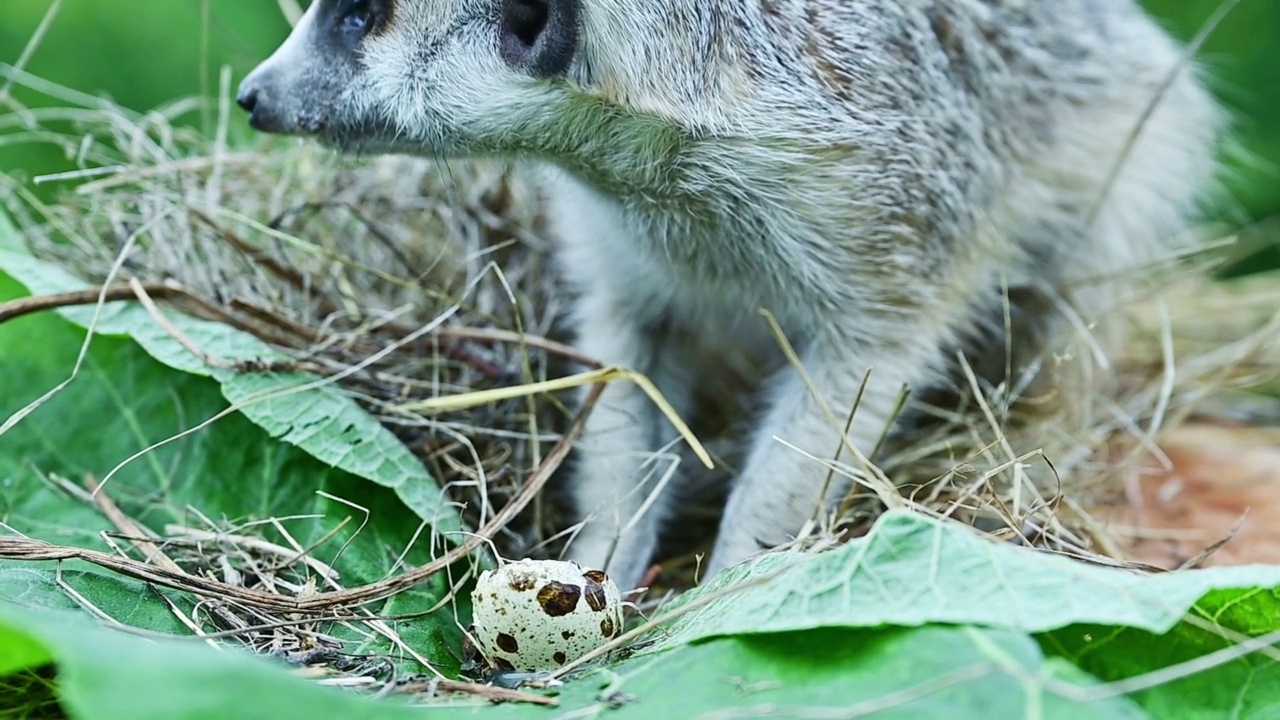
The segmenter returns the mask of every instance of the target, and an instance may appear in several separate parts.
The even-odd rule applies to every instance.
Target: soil
[[[1163,568],[1229,566],[1260,563],[1280,565],[1280,428],[1257,428],[1202,424],[1189,424],[1165,434],[1159,445],[1166,458],[1154,459],[1126,479],[1126,502],[1097,513],[1111,524],[1111,531],[1135,560]]]

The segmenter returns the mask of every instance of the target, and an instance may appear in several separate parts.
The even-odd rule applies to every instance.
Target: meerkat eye
[[[503,10],[503,26],[504,44],[516,44],[530,50],[535,46],[539,38],[547,26],[549,15],[548,3],[542,0],[505,0]]]
[[[347,4],[343,12],[339,16],[338,25],[342,31],[356,37],[361,37],[368,33],[374,23],[374,10],[371,0],[355,0]]]
[[[500,36],[500,49],[503,58],[507,63],[545,77],[564,73],[570,65],[577,44],[579,8],[580,0],[504,0],[502,6]]]

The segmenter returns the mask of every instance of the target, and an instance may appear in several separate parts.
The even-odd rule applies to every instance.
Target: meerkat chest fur
[[[1071,233],[1072,211],[1026,212],[1021,196],[1040,192],[1061,206],[1086,202],[1067,167],[1051,167],[1072,97],[1106,76],[1101,67],[1059,69],[1065,58],[1097,54],[1096,38],[1071,27],[1049,31],[1060,18],[1038,2],[1033,12],[1010,10],[1025,3],[894,2],[828,7],[822,2],[780,1],[755,4],[664,5],[589,26],[582,51],[594,60],[578,80],[588,92],[584,111],[566,117],[608,128],[593,141],[567,141],[556,167],[569,169],[545,175],[551,215],[566,246],[566,258],[591,282],[603,277],[678,314],[724,316],[767,308],[799,325],[810,324],[812,310],[893,315],[906,306],[957,309],[984,305],[1001,276],[1034,281],[1057,269],[1029,250],[1036,234]],[[601,97],[626,105],[644,121],[603,123],[592,111]],[[559,129],[567,139],[593,135],[568,123]],[[1018,38],[1019,32],[1042,35],[1043,49]],[[1087,20],[1072,2],[1072,10],[1060,14],[1077,23]],[[596,216],[611,232],[574,219]],[[657,122],[665,133],[647,133],[644,125]]]
[[[761,197],[755,204],[712,191],[672,198],[635,200],[610,195],[561,173],[547,173],[548,217],[560,245],[563,271],[589,295],[600,285],[613,287],[609,294],[630,298],[630,310],[656,319],[659,313],[687,326],[759,324],[759,311],[764,308],[801,324],[815,307],[842,306],[852,309],[868,303],[857,286],[849,282],[855,268],[839,268],[840,250],[823,247],[831,236],[820,233],[814,218],[796,217],[784,198]]]
[[[1117,287],[1137,266],[1167,254],[1213,177],[1220,114],[1177,45],[1131,0],[316,0],[285,44],[245,80],[238,98],[260,130],[313,135],[342,148],[444,157],[491,156],[521,163],[546,195],[548,227],[560,239],[563,274],[581,291],[575,319],[581,351],[601,362],[641,370],[682,414],[734,356],[766,357],[752,387],[764,402],[743,444],[708,573],[785,542],[842,498],[852,482],[822,461],[843,446],[870,453],[895,418],[900,390],[947,383],[959,352],[1000,354],[973,363],[1008,373],[1057,342],[1057,331],[1111,313]],[[647,396],[633,385],[613,383],[590,413],[568,485],[581,521],[567,553],[583,565],[606,568],[628,589],[641,578],[692,474],[663,469],[678,436]],[[779,347],[759,311],[772,312],[803,369],[776,361]],[[832,422],[857,404],[852,424]]]

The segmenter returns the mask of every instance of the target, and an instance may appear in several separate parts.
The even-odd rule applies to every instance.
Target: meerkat
[[[809,519],[847,493],[851,482],[822,463],[845,443],[868,454],[890,421],[902,390],[949,382],[955,352],[1017,317],[1009,343],[1018,354],[1040,350],[1060,298],[1085,313],[1106,307],[1094,278],[1115,277],[1168,251],[1212,180],[1220,113],[1179,46],[1132,0],[315,0],[282,46],[243,81],[238,99],[260,131],[311,136],[342,150],[449,158],[498,158],[521,166],[542,191],[565,278],[579,293],[574,320],[582,353],[647,374],[679,413],[690,413],[693,394],[739,357],[762,369],[751,381],[764,409],[749,433],[705,572],[711,574],[792,539]],[[678,441],[677,432],[638,387],[613,382],[588,419],[570,486],[582,522],[566,553],[581,565],[605,569],[625,588],[645,574],[682,479],[655,470],[652,456]],[[785,362],[762,310],[772,316],[802,362]],[[860,396],[848,433],[828,412],[843,416]]]

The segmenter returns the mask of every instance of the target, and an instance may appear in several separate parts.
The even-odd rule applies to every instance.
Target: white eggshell
[[[478,648],[491,665],[500,669],[532,672],[554,670],[611,640],[622,632],[621,594],[615,583],[601,571],[584,569],[575,563],[549,560],[521,560],[503,565],[499,569],[482,573],[472,594],[473,614],[473,631]]]

